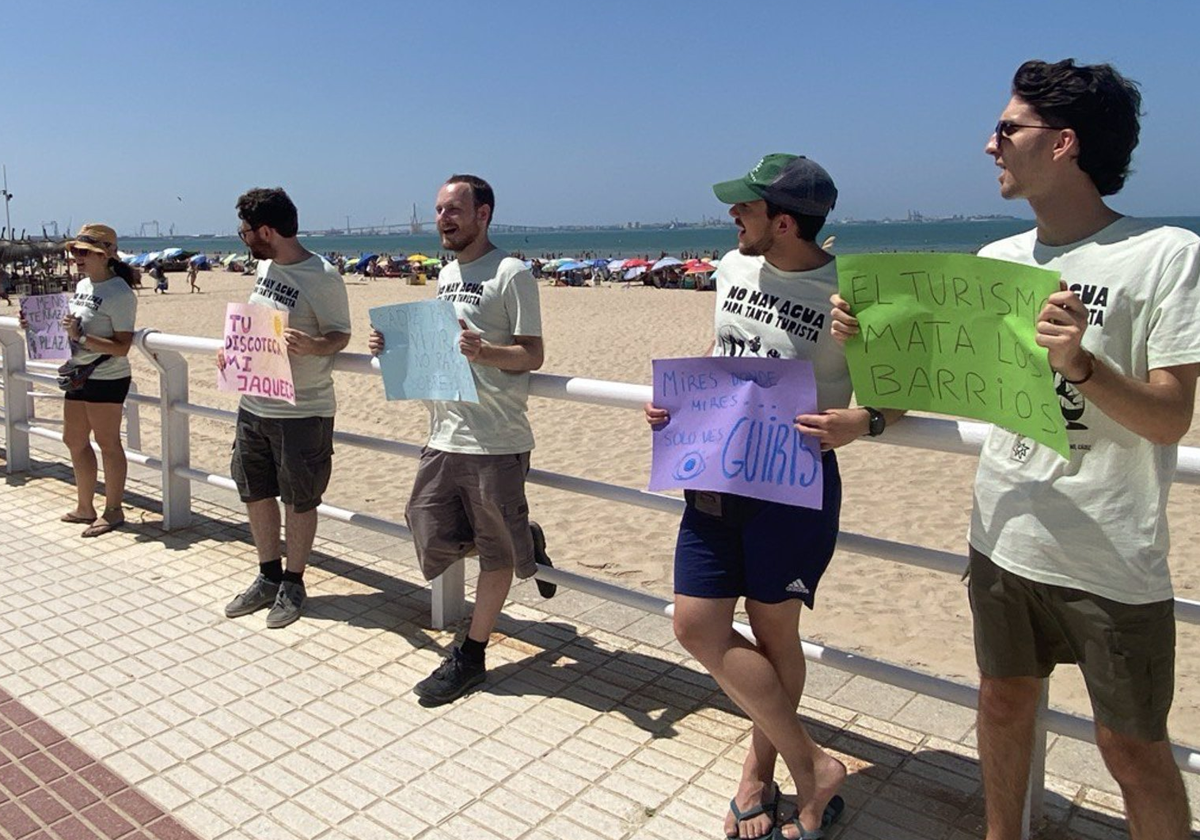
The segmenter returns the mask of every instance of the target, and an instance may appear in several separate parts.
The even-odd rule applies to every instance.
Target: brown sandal
[[[73,512],[69,512],[63,515],[60,519],[61,522],[73,524],[90,524],[95,522],[97,517],[96,516],[88,517],[79,516]]]

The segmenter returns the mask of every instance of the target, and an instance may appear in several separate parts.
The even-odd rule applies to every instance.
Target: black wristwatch
[[[882,434],[886,427],[886,419],[882,412],[874,408],[863,406],[869,415],[869,420],[868,435],[872,437],[876,437]]]

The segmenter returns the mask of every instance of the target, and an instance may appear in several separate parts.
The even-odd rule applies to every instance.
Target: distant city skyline
[[[1122,212],[1151,216],[1200,215],[1200,172],[1191,146],[1200,129],[1194,86],[1200,63],[1190,42],[1200,27],[1200,3],[1170,1],[1145,12],[1108,0],[1047,4],[1016,0],[1002,8],[918,0],[902,4],[851,0],[819,8],[749,2],[734,8],[714,2],[559,4],[536,2],[399,5],[369,1],[332,6],[315,0],[247,5],[225,0],[162,8],[123,0],[96,7],[73,0],[57,4],[18,0],[5,4],[5,29],[16,34],[0,56],[7,119],[0,133],[0,162],[6,166],[13,228],[38,234],[44,221],[65,228],[100,219],[127,233],[154,227],[190,234],[227,234],[236,228],[234,200],[249,187],[283,185],[297,202],[304,230],[407,224],[415,203],[419,219],[430,220],[436,187],[452,172],[477,172],[496,186],[496,223],[540,227],[720,218],[726,209],[712,196],[711,183],[744,174],[765,152],[788,151],[810,155],[831,171],[841,191],[835,219],[903,219],[911,209],[928,216],[1029,215],[1024,203],[1002,201],[983,144],[1007,100],[1011,73],[1027,57],[1111,62],[1142,85],[1146,113],[1131,180],[1112,205]]]

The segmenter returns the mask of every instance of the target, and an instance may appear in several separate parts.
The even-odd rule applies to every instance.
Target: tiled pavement
[[[161,531],[153,483],[130,482],[129,527],[98,540],[82,540],[79,527],[56,521],[73,500],[69,469],[45,461],[0,489],[0,819],[2,838],[316,838],[465,838],[686,840],[717,837],[748,735],[748,724],[673,642],[667,621],[567,591],[545,603],[530,584],[519,585],[490,650],[487,690],[438,710],[419,707],[410,688],[434,666],[454,635],[428,629],[429,600],[408,545],[335,523],[322,521],[308,583],[310,599],[305,619],[283,630],[265,631],[261,614],[229,622],[221,607],[249,578],[252,553],[243,514],[232,497],[201,488],[193,526],[173,534]],[[846,819],[829,836],[846,840],[962,840],[981,836],[980,790],[970,711],[813,665],[802,710],[815,736],[849,765]],[[1045,838],[1121,838],[1120,803],[1090,746],[1054,739]],[[1188,778],[1193,803],[1200,789]]]

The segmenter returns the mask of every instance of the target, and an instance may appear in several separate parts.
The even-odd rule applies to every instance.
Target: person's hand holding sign
[[[656,428],[668,422],[670,418],[668,410],[654,406],[651,402],[646,402],[644,406],[645,417],[647,422],[652,428]]]
[[[379,356],[385,350],[385,339],[382,333],[378,330],[372,327],[368,340],[368,349],[372,356]]]
[[[482,334],[471,330],[464,319],[459,318],[458,322],[462,330],[459,340],[459,348],[462,354],[469,361],[473,362],[479,359],[482,352],[483,344]]]
[[[314,337],[294,328],[283,329],[283,337],[289,354],[299,356],[316,355],[316,343]]]
[[[1065,282],[1060,280],[1060,291],[1050,295],[1038,317],[1036,343],[1047,350],[1050,367],[1059,373],[1070,383],[1081,384],[1092,376],[1095,360],[1091,353],[1082,348],[1081,343],[1088,324],[1088,310],[1075,293],[1068,290]]]
[[[796,416],[794,420],[796,430],[805,435],[817,439],[823,452],[843,446],[866,435],[869,430],[869,416],[866,411],[860,408],[847,408],[845,409],[830,409],[814,414],[804,414]]]
[[[832,337],[841,343],[858,334],[859,330],[859,322],[850,312],[849,304],[839,295],[835,293],[831,296],[830,301],[833,306],[831,313],[831,322],[830,327]]]

